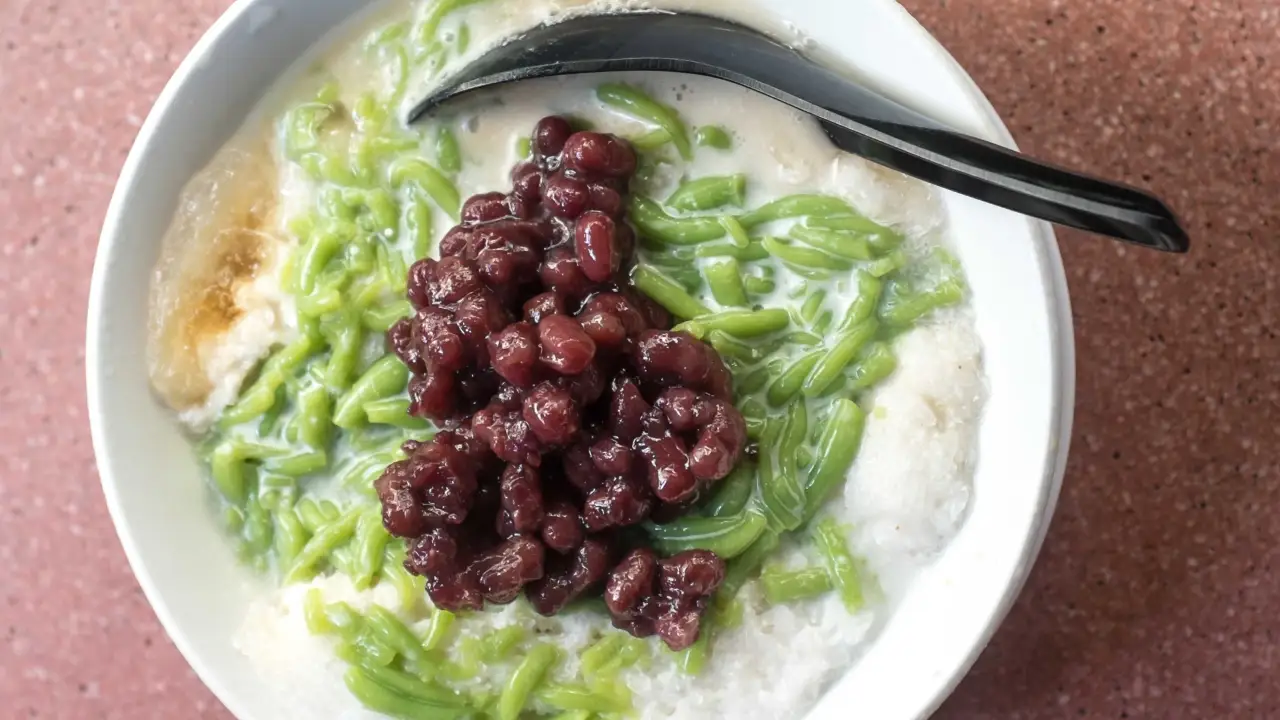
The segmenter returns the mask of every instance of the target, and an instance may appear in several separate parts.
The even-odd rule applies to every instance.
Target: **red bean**
[[[415,487],[420,492],[424,507],[424,513],[433,525],[445,524],[456,525],[464,521],[477,489],[476,469],[467,457],[454,446],[438,442],[431,442],[423,445],[409,458]]]
[[[484,227],[478,230],[476,236],[479,248],[475,260],[477,271],[489,287],[497,291],[516,290],[512,285],[527,283],[535,277],[541,258],[527,232],[518,225],[502,223]]]
[[[536,386],[524,400],[522,414],[535,436],[545,445],[549,447],[563,446],[572,442],[580,433],[580,414],[579,409],[568,391],[549,382],[543,382]]]
[[[588,189],[590,197],[590,208],[602,212],[610,216],[616,216],[620,214],[623,208],[623,201],[618,191],[604,183],[597,182],[588,184]]]
[[[412,455],[387,469],[396,468],[393,475],[406,478],[421,505],[421,512],[428,526],[453,525],[461,523],[465,519],[477,486],[474,464],[462,453],[449,444],[433,440],[418,447]],[[389,483],[389,489],[399,489],[399,483]]]
[[[620,347],[626,340],[627,336],[626,329],[621,320],[615,316],[605,312],[592,312],[579,315],[577,319],[586,334],[599,346],[610,348]]]
[[[584,275],[593,282],[606,282],[617,269],[619,258],[614,250],[615,224],[609,216],[597,210],[593,210],[583,214],[577,221],[575,240],[575,250]]]
[[[411,480],[406,472],[408,461],[401,461],[388,467],[380,477],[375,481],[374,486],[382,507],[382,522],[388,533],[398,537],[414,537],[426,531],[429,527],[420,501],[413,491]]]
[[[670,428],[678,432],[688,432],[697,426],[694,410],[698,402],[698,395],[695,391],[682,387],[664,389],[655,402],[655,406],[662,410]]]
[[[414,373],[426,373],[426,363],[422,357],[420,348],[413,340],[413,322],[408,318],[401,318],[386,333],[386,343],[390,350]]]
[[[411,319],[411,343],[416,347],[424,365],[423,372],[427,372],[427,365],[444,372],[452,372],[463,368],[471,358],[469,349],[457,327],[453,324],[453,313],[439,307],[429,307],[421,310]]]
[[[587,538],[568,562],[553,560],[556,565],[543,580],[529,585],[526,595],[535,611],[543,615],[551,615],[559,611],[593,585],[603,579],[608,571],[609,547],[599,538]]]
[[[679,438],[671,435],[656,437],[646,434],[637,439],[636,446],[638,452],[645,462],[649,486],[660,500],[669,503],[678,503],[697,493],[698,489],[697,479],[690,470],[688,454]]]
[[[569,137],[563,146],[564,166],[590,176],[615,177],[628,176],[636,170],[636,156],[629,144],[614,136],[591,132],[578,132]]]
[[[436,266],[434,275],[429,282],[428,292],[434,303],[444,305],[458,302],[479,289],[481,285],[476,269],[471,263],[456,257],[445,257]]]
[[[465,226],[459,225],[447,232],[440,242],[440,258],[463,255],[473,238],[474,234],[472,230]]]
[[[614,379],[614,388],[609,417],[610,433],[624,442],[629,443],[643,432],[643,416],[651,407],[644,399],[635,383],[623,377]]]
[[[567,121],[560,117],[551,116],[541,119],[534,128],[531,139],[532,150],[538,158],[544,158],[559,155],[563,150],[567,140],[572,134],[572,129]]]
[[[664,386],[676,384],[707,392],[723,399],[731,399],[731,376],[719,355],[709,346],[686,333],[650,330],[639,334],[633,353],[633,361],[641,378],[657,385]]]
[[[653,593],[658,564],[654,552],[646,548],[637,548],[625,557],[610,574],[606,585],[604,597],[607,608],[615,616],[629,617],[638,609],[642,601]]]
[[[509,464],[502,474],[500,483],[501,503],[501,511],[498,527],[499,534],[505,537],[521,533],[535,533],[540,527],[543,520],[543,500],[539,476],[536,469],[523,464]]]
[[[540,199],[542,176],[540,169],[533,162],[526,162],[518,165],[514,168],[511,175],[514,193],[525,200],[535,202]]]
[[[723,560],[710,551],[696,549],[683,552],[660,562],[659,580],[662,593],[680,604],[710,595],[717,589],[724,579],[725,565]]]
[[[580,513],[573,505],[566,501],[560,501],[549,505],[544,514],[541,531],[542,540],[550,549],[562,554],[568,553],[581,544],[584,536]]]
[[[567,481],[583,493],[588,493],[601,485],[606,478],[596,467],[590,457],[588,446],[578,444],[567,448],[562,454],[561,458],[563,471]]]
[[[528,389],[522,389],[506,382],[502,382],[493,396],[493,402],[506,411],[513,411],[518,410],[522,407],[524,395]]]
[[[436,573],[427,574],[427,592],[435,607],[452,612],[475,611],[483,608],[484,598],[475,577],[470,573],[459,571],[458,572]]]
[[[556,246],[547,252],[539,269],[539,277],[544,286],[566,299],[575,299],[586,295],[592,285],[580,268],[578,260],[570,249]]]
[[[509,217],[511,213],[504,194],[500,192],[490,192],[471,196],[463,205],[461,209],[461,218],[464,223],[475,224],[489,222]]]
[[[641,421],[643,433],[654,437],[660,437],[670,434],[670,428],[666,421],[665,415],[660,408],[652,408],[644,414]]]
[[[534,372],[537,365],[540,353],[537,332],[533,326],[526,322],[516,322],[490,335],[487,340],[489,356],[494,370],[506,381],[517,387],[527,388],[534,384]]]
[[[589,454],[594,464],[603,474],[611,476],[626,475],[630,473],[632,464],[631,448],[612,437],[607,437],[599,440],[590,447]]]
[[[658,620],[665,613],[669,612],[669,603],[654,595],[648,595],[639,600],[637,607],[626,616],[618,615],[612,615],[612,623],[615,627],[623,630],[638,638],[646,638],[655,634]]]
[[[595,344],[574,319],[559,315],[552,315],[543,319],[537,326],[542,362],[560,374],[571,375],[581,372],[589,365],[595,354]]]
[[[404,566],[412,573],[419,575],[447,572],[454,568],[458,552],[458,544],[456,539],[448,528],[438,527],[427,530],[408,544]]]
[[[506,540],[497,546],[477,556],[468,571],[476,577],[478,586],[487,601],[499,604],[509,603],[517,597],[521,587],[544,576],[544,547],[540,542],[527,536],[517,535]]]
[[[523,306],[523,316],[526,321],[535,325],[548,315],[557,314],[564,314],[565,310],[564,303],[560,296],[553,292],[544,292],[526,301]]]
[[[416,376],[410,379],[408,385],[408,393],[410,402],[409,414],[416,417],[426,418],[438,423],[442,423],[452,416],[457,405],[454,378],[448,371],[430,370],[425,374]]]
[[[511,217],[524,221],[529,220],[533,218],[538,209],[538,203],[536,198],[531,200],[525,198],[514,192],[506,196],[505,201]]]
[[[627,336],[635,336],[647,329],[648,325],[646,318],[629,300],[619,293],[609,292],[602,292],[594,295],[583,304],[583,313],[598,312],[604,312],[616,317],[623,323]]]
[[[686,649],[695,643],[698,638],[701,615],[701,608],[688,610],[672,608],[660,615],[654,625],[657,634],[672,651],[678,651]]]
[[[511,222],[511,226],[520,230],[530,242],[539,252],[543,252],[558,241],[557,230],[553,219],[541,213],[541,206],[534,201],[534,207],[535,216],[525,219]]]
[[[542,201],[548,212],[557,217],[576,220],[590,206],[590,192],[586,183],[578,179],[569,177],[560,172],[543,180],[541,190]]]
[[[747,440],[745,420],[737,409],[723,400],[700,400],[697,407],[698,423],[702,427],[697,440],[689,454],[689,466],[693,475],[700,480],[708,481],[721,479],[729,473],[741,458]]]
[[[477,364],[485,367],[489,362],[487,339],[490,334],[505,327],[511,318],[496,295],[486,289],[471,294],[458,303],[454,315],[454,323]]]
[[[606,388],[606,378],[598,363],[594,361],[588,364],[579,374],[555,378],[554,382],[567,390],[580,407],[591,405],[601,398]]]
[[[649,492],[643,483],[626,476],[609,479],[587,495],[583,510],[583,522],[588,531],[593,532],[637,524],[646,518],[652,508],[652,501]]]
[[[452,429],[440,430],[433,439],[437,442],[447,444],[453,447],[476,464],[477,468],[482,468],[488,461],[493,459],[486,444],[474,435],[472,420],[468,418],[464,423]]]
[[[508,463],[522,463],[537,467],[541,464],[542,447],[518,411],[507,411],[497,404],[493,404],[473,415],[472,427],[476,437],[487,444],[495,456]]]
[[[544,218],[545,225],[550,231],[547,245],[543,248],[550,251],[557,247],[571,242],[574,234],[574,221],[548,214]]]

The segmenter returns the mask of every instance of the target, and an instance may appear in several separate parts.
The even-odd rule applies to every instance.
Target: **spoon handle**
[[[945,129],[864,119],[861,123],[842,113],[842,117],[862,126],[856,130],[822,119],[823,129],[838,147],[888,166],[918,179],[998,206],[1055,223],[1123,239],[1142,246],[1170,252],[1187,252],[1190,240],[1173,213],[1159,198],[1136,188],[1098,179],[1051,165],[985,141]]]

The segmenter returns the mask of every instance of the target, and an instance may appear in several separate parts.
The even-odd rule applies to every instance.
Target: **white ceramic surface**
[[[90,296],[87,343],[88,400],[95,452],[107,503],[134,572],[167,632],[204,682],[241,720],[269,720],[277,716],[279,699],[229,643],[256,585],[233,561],[231,550],[209,513],[191,449],[168,414],[149,394],[144,359],[147,285],[180,186],[229,138],[270,84],[319,38],[365,4],[365,0],[240,0],[215,24],[182,64],[150,113],[124,166],[101,236]],[[1043,539],[1058,494],[1070,433],[1075,381],[1071,321],[1061,261],[1049,226],[948,193],[945,199],[959,254],[970,280],[991,391],[982,426],[973,511],[960,533],[933,566],[926,570],[862,658],[809,715],[810,719],[848,717],[851,707],[861,719],[900,720],[922,717],[935,710],[977,657],[1019,592]],[[788,19],[871,83],[906,103],[975,135],[1012,147],[1011,137],[978,89],[948,54],[893,0],[758,0],[758,4]]]

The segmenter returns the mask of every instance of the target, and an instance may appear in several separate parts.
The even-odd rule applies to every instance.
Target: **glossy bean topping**
[[[544,514],[541,529],[541,538],[548,548],[562,554],[570,552],[581,544],[585,534],[579,511],[571,502],[561,501],[549,506]]]
[[[651,550],[640,548],[634,550],[610,572],[605,589],[605,602],[615,626],[641,638],[656,634],[673,650],[683,650],[697,640],[701,616],[714,591],[724,580],[725,564],[715,553],[703,550],[686,551],[665,559],[658,559]]]
[[[544,514],[541,487],[537,469],[521,464],[509,464],[503,472],[500,479],[501,509],[498,520],[498,534],[507,537],[515,534],[536,532],[541,526]]]
[[[547,316],[557,314],[565,314],[565,305],[563,299],[554,292],[545,292],[528,299],[523,306],[523,316],[526,322],[535,325]]]
[[[580,428],[580,411],[569,391],[552,383],[544,381],[527,394],[523,402],[522,415],[536,437],[547,446],[565,446],[577,438]]]
[[[583,273],[592,282],[606,282],[618,268],[619,258],[616,252],[615,238],[616,234],[615,223],[609,215],[598,210],[590,210],[579,217],[575,231],[575,250]]]
[[[586,593],[603,594],[615,624],[639,636],[658,634],[673,649],[693,643],[706,602],[723,578],[723,563],[712,552],[690,551],[665,559],[636,543],[635,525],[678,518],[713,483],[727,475],[746,450],[745,422],[731,403],[729,372],[714,349],[690,335],[670,331],[671,317],[627,281],[636,244],[625,197],[637,157],[627,142],[612,135],[573,131],[563,117],[541,119],[532,133],[531,156],[511,170],[511,191],[475,194],[461,205],[461,224],[445,233],[438,258],[420,259],[408,271],[407,295],[414,312],[387,331],[386,345],[409,369],[409,411],[440,428],[433,438],[404,443],[405,459],[389,465],[374,484],[388,533],[406,539],[405,569],[424,578],[426,591],[436,606],[456,612],[514,600],[522,591],[538,613],[553,614]]]
[[[533,385],[539,354],[539,347],[537,333],[534,327],[527,322],[510,323],[510,325],[490,335],[487,340],[489,355],[494,371],[508,382],[517,387],[529,387]]]

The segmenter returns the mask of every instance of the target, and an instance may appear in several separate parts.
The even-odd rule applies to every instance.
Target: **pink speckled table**
[[[1028,587],[991,646],[939,716],[943,718],[1280,718],[1280,444],[1280,248],[1275,239],[1280,226],[1280,15],[1273,0],[910,0],[906,3],[976,77],[1025,149],[1042,157],[1153,188],[1173,202],[1192,232],[1196,250],[1182,259],[1137,252],[1071,231],[1061,235],[1078,327],[1079,397],[1073,452],[1057,518]],[[199,683],[159,628],[127,567],[98,490],[83,403],[83,314],[95,241],[116,174],[141,120],[170,72],[228,0],[0,0],[0,253],[0,718],[227,718],[227,713]]]

